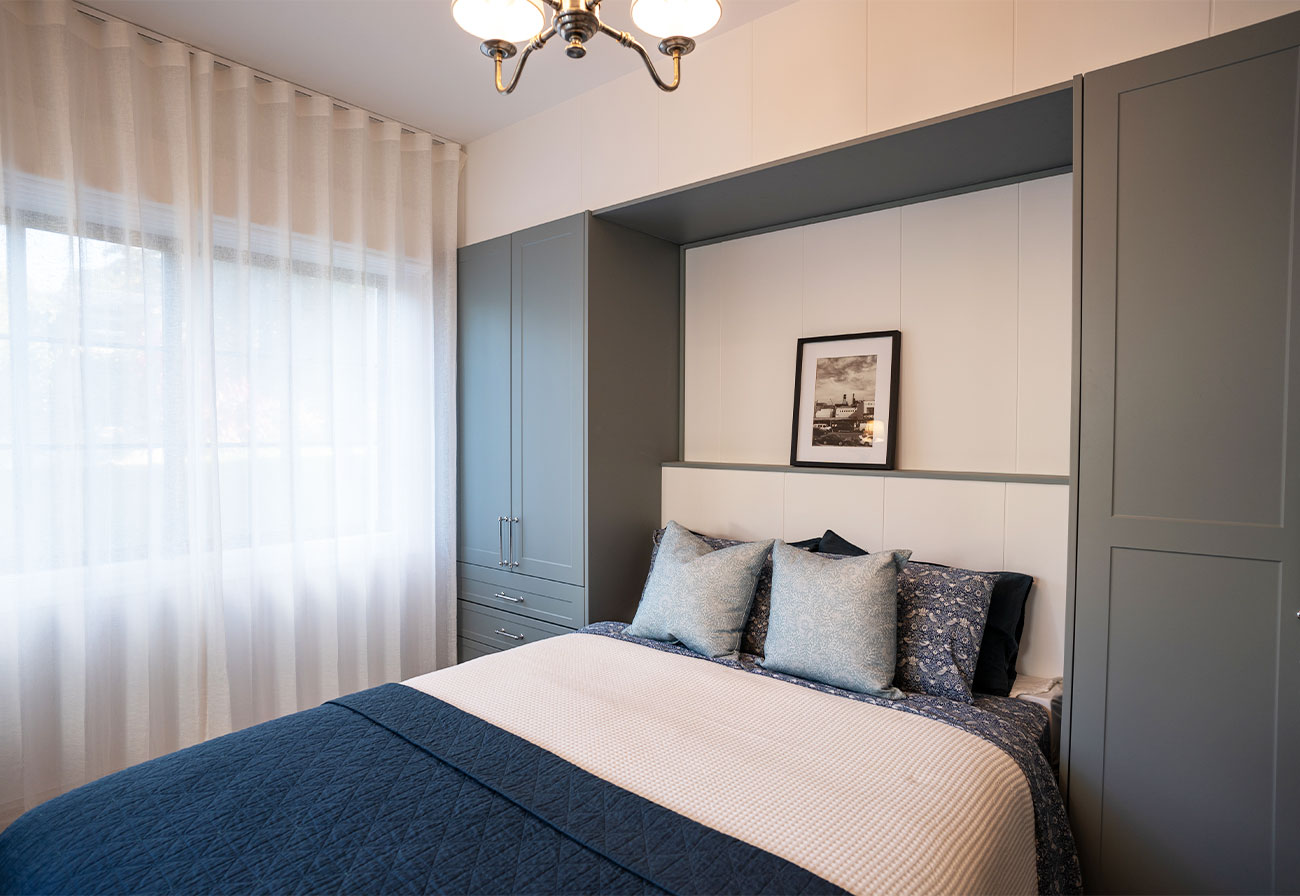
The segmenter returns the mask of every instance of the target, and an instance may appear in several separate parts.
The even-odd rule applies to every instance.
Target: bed
[[[970,703],[915,692],[890,700],[763,668],[754,653],[710,658],[668,641],[634,636],[623,623],[603,623],[423,676],[368,690],[123,770],[36,807],[0,834],[0,892],[830,893],[983,893],[1076,892],[1080,887],[1077,858],[1048,755],[1049,713],[1041,706],[1013,698],[977,696]]]

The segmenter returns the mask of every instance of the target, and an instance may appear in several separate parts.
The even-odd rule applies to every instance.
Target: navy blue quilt
[[[679,815],[597,778],[530,743],[421,692],[392,683],[204,743],[100,779],[30,810],[0,835],[0,893],[326,893],[837,893],[842,891],[798,866]]]

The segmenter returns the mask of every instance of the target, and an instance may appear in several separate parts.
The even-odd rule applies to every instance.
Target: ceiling
[[[558,37],[533,55],[514,94],[499,97],[494,88],[491,62],[480,54],[477,39],[459,29],[451,17],[449,0],[90,0],[88,6],[272,75],[461,143],[472,141],[644,66],[637,55],[605,36],[592,39],[586,59],[569,60]],[[721,23],[701,40],[697,53],[706,53],[709,38],[789,4],[794,0],[724,0]],[[603,0],[602,19],[618,29],[632,31],[650,49],[658,41],[634,31],[629,13],[630,0]],[[653,53],[662,73],[670,71],[667,58]],[[683,61],[683,77],[690,78],[692,59]],[[644,89],[658,92],[646,74]]]

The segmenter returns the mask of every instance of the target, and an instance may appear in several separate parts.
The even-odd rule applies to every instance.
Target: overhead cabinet
[[[659,519],[659,464],[676,458],[678,447],[678,247],[581,214],[461,249],[459,256],[459,550],[461,584],[462,618],[476,620],[460,637],[501,648],[603,619],[631,619],[648,564],[649,536]],[[505,613],[502,635],[484,629],[483,605]]]

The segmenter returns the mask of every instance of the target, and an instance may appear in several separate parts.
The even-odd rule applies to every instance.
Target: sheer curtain
[[[459,148],[119,22],[101,20],[65,2],[0,3],[0,610],[0,826],[42,800],[120,767],[358,689],[430,670],[454,660],[454,283]]]

